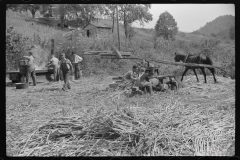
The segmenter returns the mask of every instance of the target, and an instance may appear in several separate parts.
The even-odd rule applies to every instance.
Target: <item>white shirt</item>
[[[78,63],[82,61],[84,59],[79,56],[75,54],[72,60],[72,63]]]
[[[23,56],[23,57],[28,59],[29,67],[33,69],[34,67],[35,69],[34,64],[34,58],[31,54],[31,56]]]
[[[50,63],[55,66],[58,66],[59,65],[59,61],[58,58],[54,57],[50,60]]]

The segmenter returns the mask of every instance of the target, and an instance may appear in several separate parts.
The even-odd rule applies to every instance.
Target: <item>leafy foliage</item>
[[[11,25],[11,27],[7,28],[6,39],[6,69],[9,70],[17,70],[18,68],[20,58],[30,49],[31,49],[31,46],[28,45],[29,38],[22,35],[18,33],[13,30],[14,29]]]
[[[111,18],[113,23],[112,24],[112,34],[114,30],[114,24],[116,15],[115,11],[116,13],[116,5],[114,4],[106,4],[106,9],[104,14],[110,17]]]
[[[20,5],[16,4],[6,4],[6,10],[9,10],[10,9],[14,11],[18,11],[18,6]]]
[[[174,38],[178,31],[177,23],[176,22],[172,15],[168,12],[167,11],[165,12],[160,15],[158,20],[155,26],[156,36],[156,37],[160,37],[161,36],[165,39],[174,39]]]
[[[131,26],[132,23],[136,21],[139,21],[141,25],[144,25],[144,22],[148,22],[152,20],[152,15],[149,11],[149,10],[151,6],[150,4],[122,4],[118,5],[120,7],[119,12],[119,20],[122,21],[123,21],[125,32],[126,39],[128,36],[128,27]]]
[[[48,10],[50,9],[51,5],[49,4],[7,4],[6,9],[8,10],[10,9],[14,11],[30,11],[32,15],[32,18],[35,18],[35,14],[38,10],[41,14],[43,14]]]
[[[91,21],[96,19],[99,15],[103,15],[105,11],[106,10],[105,5],[101,4],[54,4],[54,5],[56,9],[53,10],[54,14],[60,16],[60,21],[63,28],[63,26],[66,20],[67,19],[71,17],[76,18],[78,24],[85,25]]]
[[[32,18],[36,18],[35,17],[36,10],[37,11],[41,9],[41,4],[21,4],[20,7],[21,9],[26,11],[29,10],[31,12],[32,16]]]
[[[233,40],[235,40],[235,27],[233,25],[230,29],[229,34],[229,38]]]

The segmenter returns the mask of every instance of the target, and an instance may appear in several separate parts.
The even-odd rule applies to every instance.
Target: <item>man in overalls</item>
[[[73,66],[74,72],[74,76],[77,81],[80,77],[80,63],[83,59],[83,58],[75,54],[77,53],[74,52],[73,51],[70,59]]]
[[[70,79],[70,73],[73,72],[73,67],[70,61],[71,60],[66,59],[65,54],[63,53],[61,54],[60,69],[62,72],[64,83],[63,88],[61,88],[65,91],[67,91],[67,89],[71,89],[69,81]]]
[[[36,77],[35,73],[34,60],[33,53],[31,52],[29,52],[29,56],[24,56],[22,57],[28,59],[27,73],[26,78],[26,82],[29,83],[29,79],[30,75],[32,77],[33,85],[34,86],[36,86]]]

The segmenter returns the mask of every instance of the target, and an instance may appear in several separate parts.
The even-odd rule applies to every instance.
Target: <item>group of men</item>
[[[132,81],[133,83],[133,88],[135,88],[139,91],[147,92],[149,92],[151,95],[155,89],[155,91],[160,91],[164,90],[168,88],[167,85],[163,84],[161,84],[160,80],[157,78],[155,77],[157,76],[155,72],[154,73],[154,69],[153,65],[147,67],[144,65],[143,67],[144,62],[142,63],[138,63],[138,64],[133,66],[132,70],[128,72],[124,75],[125,80]]]
[[[73,74],[74,74],[75,79],[77,80],[81,77],[80,70],[80,63],[83,59],[83,58],[79,56],[74,52],[73,51],[70,57],[70,60],[66,58],[64,53],[61,53],[60,58],[60,60],[54,56],[54,54],[50,55],[52,56],[50,60],[47,64],[46,67],[47,67],[51,66],[53,69],[53,81],[60,81],[60,79],[63,79],[64,83],[62,90],[66,91],[69,89],[71,89],[69,81],[72,73]],[[31,52],[29,52],[29,56],[24,56],[22,57],[28,59],[28,64],[27,71],[26,82],[29,83],[29,79],[30,75],[32,77],[33,85],[36,86],[36,77],[34,64],[34,60],[33,53]]]

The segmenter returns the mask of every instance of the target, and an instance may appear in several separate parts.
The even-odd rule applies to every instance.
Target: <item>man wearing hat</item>
[[[74,71],[74,76],[76,80],[80,78],[80,63],[83,59],[83,58],[77,55],[76,54],[73,50],[71,57],[70,58],[70,59],[72,63]]]
[[[34,60],[33,53],[31,52],[29,52],[29,56],[24,56],[22,57],[28,59],[27,74],[26,78],[26,82],[29,83],[29,79],[30,75],[32,77],[33,85],[36,86],[36,77],[35,73]]]
[[[69,81],[70,77],[70,72],[73,72],[73,67],[70,61],[71,60],[66,59],[65,54],[63,53],[61,54],[60,69],[62,72],[64,83],[64,85],[62,89],[65,91],[68,89],[71,89]]]

